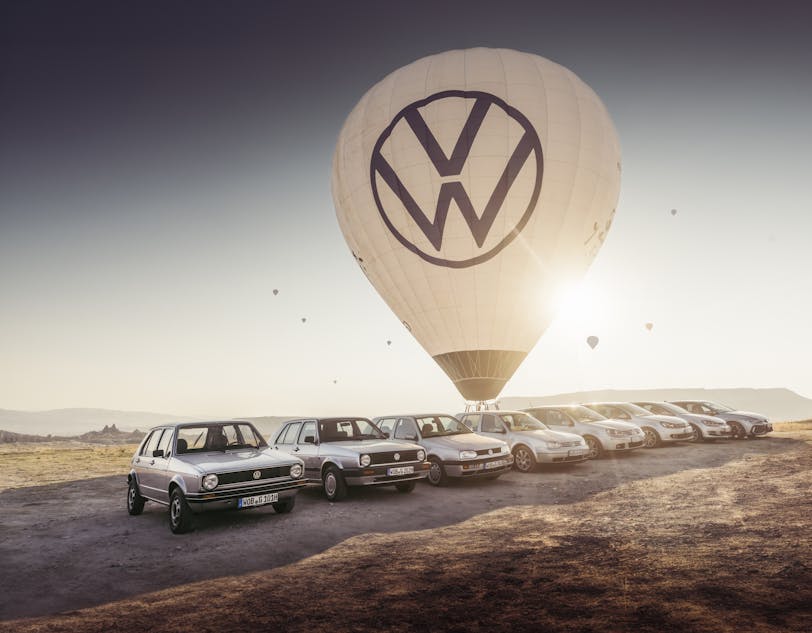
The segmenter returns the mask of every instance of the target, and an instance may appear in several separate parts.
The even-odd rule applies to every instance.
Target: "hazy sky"
[[[394,69],[434,52],[476,46],[506,47],[542,55],[571,68],[601,96],[615,122],[624,151],[621,197],[612,231],[583,283],[566,299],[556,320],[503,391],[503,395],[547,394],[591,388],[786,386],[812,397],[809,324],[812,311],[812,18],[801,2],[677,3],[665,10],[656,3],[471,2],[151,2],[1,1],[0,15],[0,408],[39,409],[86,406],[219,416],[356,413],[367,416],[410,410],[459,411],[463,401],[450,381],[402,326],[357,268],[338,228],[328,182],[333,149],[344,118],[367,89]],[[594,352],[584,342],[593,333],[601,338]]]

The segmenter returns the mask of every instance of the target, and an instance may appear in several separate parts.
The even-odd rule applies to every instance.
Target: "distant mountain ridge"
[[[527,396],[503,397],[498,401],[501,409],[519,409],[546,404],[570,404],[594,401],[635,401],[712,400],[738,409],[765,414],[773,421],[791,421],[812,419],[812,400],[785,388],[731,388],[715,389],[693,388],[671,388],[667,389],[602,390],[567,393],[547,396]]]
[[[89,408],[70,408],[45,411],[20,411],[0,409],[0,429],[16,433],[39,435],[74,436],[113,425],[120,429],[129,431],[138,430],[143,431],[153,426],[167,422],[190,421],[202,418],[138,411],[123,411]]]

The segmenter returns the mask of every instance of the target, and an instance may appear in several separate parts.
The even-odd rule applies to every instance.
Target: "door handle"
[[[154,465],[155,464],[155,460],[154,459],[150,461],[150,465]]]
[[[301,449],[297,446],[294,450],[294,452],[299,452],[300,450]]]
[[[136,463],[140,463],[140,458],[136,458],[135,461]]]

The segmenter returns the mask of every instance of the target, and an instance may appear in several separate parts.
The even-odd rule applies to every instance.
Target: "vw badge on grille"
[[[261,477],[261,471],[257,470],[255,471],[254,471],[252,475],[253,479],[257,480],[258,479]]]
[[[395,461],[399,461],[400,459],[400,455],[399,453],[395,453],[394,456],[393,455]]]
[[[493,453],[493,449],[489,449],[488,452],[489,455],[492,455]]]

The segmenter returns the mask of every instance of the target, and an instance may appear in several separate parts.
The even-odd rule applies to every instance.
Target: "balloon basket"
[[[499,410],[499,405],[498,400],[487,400],[485,401],[466,401],[465,408],[465,413],[477,412],[482,411]]]

